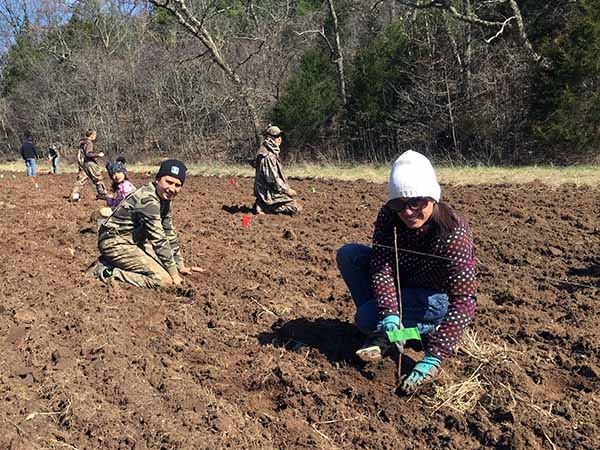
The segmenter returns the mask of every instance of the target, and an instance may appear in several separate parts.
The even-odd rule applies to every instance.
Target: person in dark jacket
[[[406,340],[421,336],[425,353],[423,357],[403,380],[400,388],[411,394],[425,381],[435,376],[444,360],[451,356],[474,315],[477,291],[474,245],[472,233],[466,221],[446,203],[440,200],[441,190],[433,168],[425,155],[408,150],[395,161],[390,175],[388,200],[381,208],[375,223],[372,248],[358,244],[345,244],[337,253],[338,266],[356,305],[355,325],[368,336],[364,346],[355,353],[364,361],[375,361],[396,348],[401,351]],[[408,331],[418,331],[418,335],[406,338]]]
[[[30,133],[24,133],[25,140],[20,148],[20,152],[22,157],[25,162],[26,168],[26,172],[27,176],[36,177],[36,160],[38,157],[37,149],[33,143],[32,137]]]

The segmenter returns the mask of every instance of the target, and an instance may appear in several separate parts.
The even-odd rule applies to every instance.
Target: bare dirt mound
[[[538,185],[445,187],[443,196],[467,217],[475,232],[480,263],[480,296],[474,324],[458,355],[445,363],[441,379],[418,397],[395,396],[394,363],[390,358],[370,367],[359,363],[352,355],[363,339],[352,325],[353,306],[335,266],[335,250],[345,242],[369,242],[377,210],[385,198],[385,186],[361,182],[295,181],[306,213],[296,218],[253,216],[248,229],[241,226],[251,200],[252,179],[191,178],[174,204],[176,225],[187,262],[209,270],[190,279],[196,294],[191,298],[119,285],[109,287],[81,275],[96,255],[96,238],[86,221],[95,205],[89,186],[79,205],[65,201],[74,176],[40,176],[38,190],[23,175],[1,177],[0,340],[0,449],[96,449],[311,448],[595,449],[600,441],[600,255],[600,191],[570,186],[554,189]],[[420,353],[413,351],[404,357],[404,371],[409,370]],[[552,282],[548,279],[568,279],[589,287]],[[136,176],[135,184],[150,181]]]

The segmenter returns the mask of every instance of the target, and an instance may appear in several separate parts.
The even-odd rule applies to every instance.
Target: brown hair
[[[94,134],[96,133],[96,131],[92,129],[88,129],[85,133],[85,136],[89,138],[90,137]]]
[[[459,224],[458,216],[451,206],[445,202],[441,201],[434,204],[432,214],[430,218],[431,223],[434,224],[436,236],[440,239],[445,240]]]

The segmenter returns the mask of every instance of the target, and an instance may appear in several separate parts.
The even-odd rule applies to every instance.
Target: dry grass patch
[[[485,390],[481,381],[479,371],[482,366],[481,364],[468,379],[462,382],[445,385],[434,385],[435,393],[432,397],[423,399],[432,409],[434,413],[442,407],[447,407],[459,413],[463,414],[472,411],[476,406],[478,401]]]
[[[511,353],[516,353],[516,351],[508,348],[506,344],[501,345],[489,342],[479,340],[476,332],[471,329],[467,329],[464,333],[458,351],[478,361],[483,364],[503,364],[509,361],[515,362],[511,357]]]
[[[509,167],[489,166],[446,166],[436,165],[436,170],[442,183],[451,185],[490,184],[521,184],[537,182],[552,186],[559,186],[565,184],[600,186],[600,171],[598,166],[584,165],[564,167],[542,166]],[[388,180],[390,165],[348,164],[341,165],[304,163],[300,164],[286,165],[285,170],[288,177],[302,179],[324,179],[350,181],[363,180],[384,184]],[[188,168],[191,175],[204,176],[254,177],[254,169],[248,165],[219,163],[189,163]],[[156,173],[159,164],[128,164],[128,169],[135,173]],[[24,164],[20,161],[5,163],[0,163],[0,171],[17,172],[25,172]],[[61,162],[60,173],[77,173],[77,165]],[[38,163],[38,173],[43,174],[50,172],[50,165],[41,159]]]
[[[425,399],[434,412],[443,407],[447,407],[459,413],[471,412],[476,406],[482,395],[490,390],[483,387],[487,384],[480,379],[484,376],[480,373],[482,367],[489,365],[496,367],[514,361],[511,356],[515,351],[508,348],[506,344],[502,345],[489,342],[481,341],[474,330],[468,328],[464,334],[458,351],[477,361],[479,364],[476,370],[466,380],[455,383],[441,383],[434,386],[435,392],[432,397]]]

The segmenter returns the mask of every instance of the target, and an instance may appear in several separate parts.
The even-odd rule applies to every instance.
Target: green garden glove
[[[419,361],[408,375],[404,379],[401,386],[403,391],[407,393],[414,393],[420,385],[426,380],[434,377],[438,373],[441,362],[440,358],[427,354]]]

